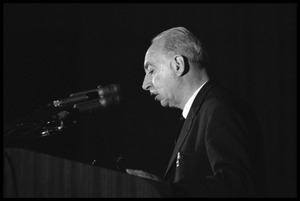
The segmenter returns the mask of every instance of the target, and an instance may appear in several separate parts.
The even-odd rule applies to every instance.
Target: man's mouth
[[[157,100],[158,94],[156,93],[151,93],[151,96],[154,96],[154,100]]]

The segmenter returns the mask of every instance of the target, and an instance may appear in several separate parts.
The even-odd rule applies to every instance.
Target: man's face
[[[166,57],[161,50],[161,46],[153,44],[148,50],[145,56],[144,67],[145,71],[145,75],[142,87],[145,91],[146,90],[150,91],[151,95],[155,95],[155,100],[159,101],[163,107],[175,107],[178,105],[177,101],[178,97],[177,80],[177,76],[173,68],[171,63],[171,59]]]

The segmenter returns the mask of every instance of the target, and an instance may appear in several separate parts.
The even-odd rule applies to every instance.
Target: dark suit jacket
[[[262,196],[261,194],[264,190],[264,161],[263,140],[258,123],[249,107],[242,102],[239,98],[221,88],[216,84],[209,80],[202,88],[197,95],[194,101],[182,128],[166,171],[164,179],[172,185],[174,192],[174,196],[211,197],[235,197]],[[180,158],[177,157],[179,152]]]

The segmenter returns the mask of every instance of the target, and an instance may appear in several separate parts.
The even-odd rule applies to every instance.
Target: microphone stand
[[[73,108],[56,108],[48,106],[46,109],[39,110],[28,116],[12,123],[4,130],[4,138],[18,137],[19,138],[36,138],[48,136],[60,131],[67,127],[72,126],[76,124],[76,119],[78,111]]]
[[[5,137],[26,137],[24,138],[33,137],[43,137],[51,135],[64,129],[64,128],[72,126],[76,124],[79,114],[88,113],[101,109],[105,109],[113,105],[119,104],[121,99],[120,94],[108,96],[98,99],[81,102],[75,104],[67,105],[60,105],[58,106],[52,103],[48,104],[46,108],[35,112],[31,115],[15,122],[10,125],[4,132]],[[35,134],[37,130],[38,135]]]
[[[38,110],[31,115],[13,123],[5,129],[4,134],[4,138],[11,137],[43,137],[51,135],[62,130],[67,127],[75,125],[77,121],[76,120],[78,115],[82,113],[90,113],[95,110],[100,109],[104,109],[112,105],[120,104],[121,99],[120,90],[118,85],[110,85],[106,87],[97,86],[99,89],[82,92],[71,94],[69,98],[54,101],[51,103],[47,104],[46,108]],[[37,130],[38,135],[35,134]]]

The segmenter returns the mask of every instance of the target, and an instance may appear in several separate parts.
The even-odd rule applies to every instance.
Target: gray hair
[[[207,56],[203,49],[202,45],[198,38],[193,35],[190,31],[183,27],[175,27],[161,33],[152,39],[152,43],[154,43],[157,39],[161,39],[161,38],[165,39],[163,44],[164,50],[167,55],[174,54],[179,54],[186,57],[189,61],[202,64],[205,66],[207,64],[208,60]]]

